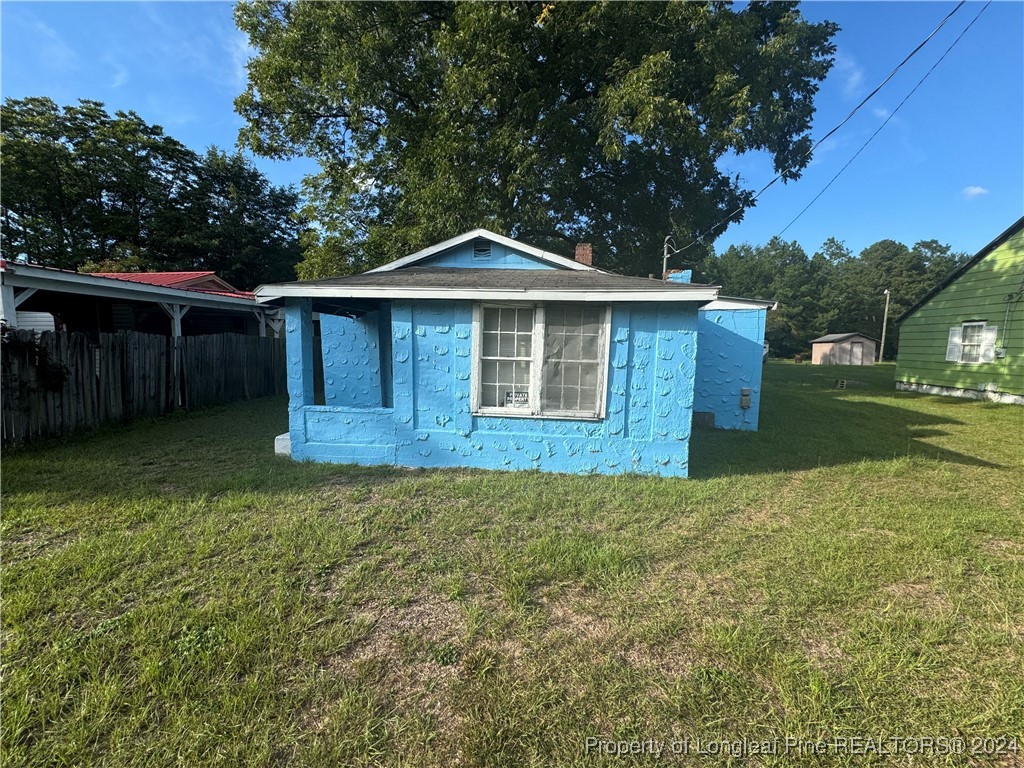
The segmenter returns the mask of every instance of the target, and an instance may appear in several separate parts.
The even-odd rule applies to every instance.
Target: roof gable
[[[97,277],[115,279],[164,287],[192,289],[228,293],[243,293],[218,276],[212,271],[176,271],[174,272],[103,272],[89,273]]]
[[[600,271],[593,267],[559,255],[517,241],[482,228],[478,228],[373,269],[367,271],[366,274],[392,271],[409,267],[415,265],[424,266],[422,262],[440,256],[446,252],[479,239],[500,246],[508,251],[520,254],[541,262],[540,268],[553,268],[567,270]],[[509,268],[510,264],[502,264],[500,268]],[[443,264],[447,267],[452,264]],[[521,265],[517,268],[525,268]]]
[[[1022,217],[982,249],[974,256],[950,273],[937,285],[923,296],[914,304],[896,319],[897,324],[901,323],[956,280],[1013,237],[1024,230],[1024,217]]]

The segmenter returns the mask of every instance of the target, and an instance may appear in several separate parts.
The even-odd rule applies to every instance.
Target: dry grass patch
[[[368,628],[366,634],[343,652],[327,660],[326,669],[350,679],[373,678],[387,700],[397,707],[416,706],[421,712],[435,717],[439,724],[455,725],[456,718],[447,694],[451,683],[460,676],[466,625],[464,612],[459,605],[434,595],[424,594],[407,604],[398,606],[376,601],[364,605],[353,619]]]
[[[882,588],[882,594],[888,603],[888,607],[896,606],[921,611],[929,615],[946,613],[952,610],[952,605],[947,595],[930,582],[926,581],[892,583]]]
[[[1020,561],[1024,560],[1024,543],[1004,538],[990,538],[982,544],[982,549],[991,556],[1003,560]]]

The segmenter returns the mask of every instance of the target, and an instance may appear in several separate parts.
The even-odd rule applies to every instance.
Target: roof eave
[[[163,302],[242,311],[250,311],[256,308],[255,299],[248,297],[221,296],[198,290],[156,286],[151,284],[64,271],[45,267],[7,262],[3,268],[4,283],[21,288],[32,288],[42,291],[73,292],[81,294],[134,301]]]
[[[683,289],[650,288],[634,289],[623,288],[533,289],[493,288],[431,287],[312,286],[267,285],[256,288],[255,295],[257,303],[269,303],[289,298],[328,298],[341,299],[358,298],[396,300],[427,300],[432,299],[486,301],[556,301],[611,302],[693,302],[705,305],[718,297],[718,286],[702,286]]]
[[[1021,218],[984,247],[975,255],[944,277],[939,283],[893,321],[897,324],[901,323],[962,275],[1024,228],[1024,217]]]

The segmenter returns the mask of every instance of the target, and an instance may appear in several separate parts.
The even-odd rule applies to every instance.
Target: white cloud
[[[231,62],[231,77],[235,89],[244,90],[248,82],[248,72],[247,65],[249,60],[255,56],[256,50],[248,44],[248,36],[239,30],[234,28],[222,34],[221,43]]]
[[[984,187],[976,185],[971,185],[963,188],[961,193],[965,199],[970,200],[985,195],[989,194],[989,190]]]
[[[109,84],[111,88],[119,88],[125,85],[129,81],[130,73],[128,69],[119,61],[111,55],[107,55],[103,57],[103,61],[108,64],[113,72],[113,76]]]
[[[837,52],[835,59],[835,72],[843,78],[843,92],[846,97],[852,98],[858,95],[862,88],[864,77],[864,71],[852,55],[841,52]]]
[[[40,60],[47,62],[52,69],[64,71],[72,69],[78,64],[78,56],[74,49],[50,26],[40,21],[36,21],[35,28],[41,39],[39,50],[40,54]]]
[[[148,24],[158,33],[152,56],[166,63],[167,68],[198,74],[220,89],[233,93],[244,89],[248,81],[247,63],[256,51],[248,45],[248,37],[235,26],[229,13],[226,20],[216,19],[195,19],[166,13],[161,4],[145,4],[145,13]]]
[[[872,112],[878,119],[884,120],[890,116],[889,110],[879,107],[873,107]]]

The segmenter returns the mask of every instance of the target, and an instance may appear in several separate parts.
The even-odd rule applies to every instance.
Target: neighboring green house
[[[900,328],[896,375],[896,389],[1024,404],[1024,218],[1022,218],[949,276],[897,319]]]

